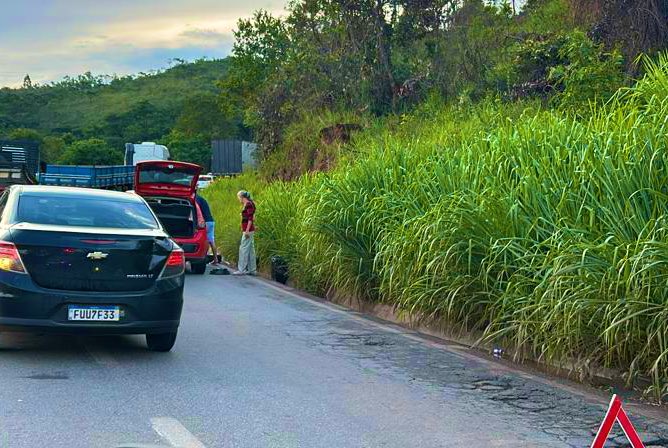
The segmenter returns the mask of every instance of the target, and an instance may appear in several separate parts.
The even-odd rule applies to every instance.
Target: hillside
[[[41,140],[45,149],[45,157],[51,161],[61,160],[68,147],[78,140],[96,139],[93,146],[99,146],[99,152],[114,151],[114,161],[118,158],[124,143],[151,140],[166,141],[178,146],[185,140],[207,146],[206,142],[214,136],[234,135],[238,125],[223,118],[220,110],[219,91],[215,83],[225,75],[228,65],[227,60],[200,60],[192,63],[181,63],[171,68],[154,73],[122,77],[95,76],[87,74],[43,86],[30,86],[18,89],[0,89],[0,135],[26,137]],[[194,155],[190,160],[201,161],[207,158]],[[101,147],[96,141],[106,143]],[[76,158],[67,163],[77,163]]]
[[[32,128],[46,133],[57,132],[72,132],[78,134],[84,134],[96,127],[103,126],[109,116],[126,113],[142,102],[147,102],[175,118],[179,113],[185,98],[199,94],[211,94],[217,92],[214,83],[223,76],[227,67],[226,60],[216,60],[182,64],[155,74],[118,78],[107,81],[105,77],[81,76],[49,85],[32,88],[13,89],[5,88],[0,90],[0,123],[6,128]]]

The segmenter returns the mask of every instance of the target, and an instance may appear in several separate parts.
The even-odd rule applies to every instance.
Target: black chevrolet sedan
[[[14,185],[0,196],[0,331],[25,331],[87,334],[145,334],[149,350],[170,351],[175,342],[182,309],[185,263],[183,251],[171,240],[146,202],[136,194],[77,188]]]

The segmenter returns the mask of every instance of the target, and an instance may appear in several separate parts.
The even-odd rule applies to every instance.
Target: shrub
[[[602,46],[593,42],[583,32],[576,31],[552,36],[539,35],[526,36],[522,41],[511,48],[508,58],[499,63],[495,70],[495,76],[501,79],[497,84],[502,83],[509,92],[511,98],[523,98],[534,96],[545,98],[551,97],[556,106],[572,110],[586,106],[591,102],[604,102],[610,99],[613,95],[624,83],[624,62],[622,56],[615,50],[607,53]]]

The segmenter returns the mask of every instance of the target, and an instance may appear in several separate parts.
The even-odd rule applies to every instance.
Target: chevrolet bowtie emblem
[[[87,258],[93,260],[102,260],[108,257],[108,255],[109,254],[97,251],[96,252],[92,252],[87,254]]]

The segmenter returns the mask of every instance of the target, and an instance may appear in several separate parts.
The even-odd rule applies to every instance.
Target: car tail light
[[[197,225],[198,229],[206,229],[206,223],[201,215],[202,214],[198,214],[198,223]]]
[[[200,229],[206,229],[206,222],[204,219],[198,204],[196,208],[197,222],[197,228]]]
[[[0,270],[19,273],[27,273],[16,246],[12,243],[4,242],[0,242]]]
[[[172,251],[168,257],[165,266],[161,275],[161,278],[165,278],[174,277],[183,274],[185,271],[185,258],[183,250],[179,248]]]

